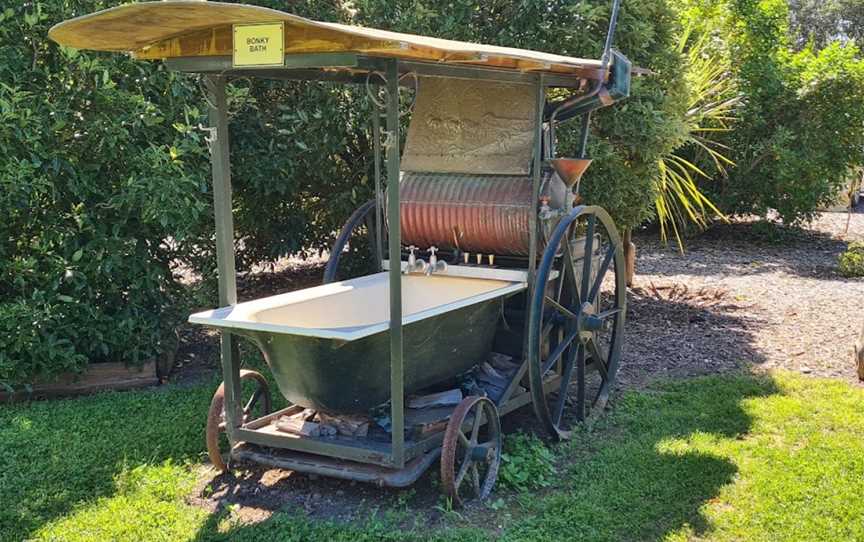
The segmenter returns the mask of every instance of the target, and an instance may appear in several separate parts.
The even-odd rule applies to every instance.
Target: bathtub
[[[254,342],[261,351],[282,394],[294,404],[331,413],[362,413],[390,398],[389,273],[383,272],[363,277],[269,297],[191,315],[189,321],[243,336]],[[489,357],[504,298],[525,288],[525,282],[446,276],[402,275],[404,385],[406,394],[449,379]]]

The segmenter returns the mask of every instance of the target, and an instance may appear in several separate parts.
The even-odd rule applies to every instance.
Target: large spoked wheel
[[[585,420],[587,407],[599,413],[605,406],[619,366],[626,304],[626,282],[623,246],[611,218],[601,207],[581,206],[574,209],[559,222],[549,238],[538,269],[530,306],[528,337],[529,375],[533,404],[537,417],[552,436],[558,439],[568,439],[574,424]],[[588,374],[595,371],[599,374],[599,382],[589,402]]]
[[[351,248],[350,244],[352,240],[368,244],[373,261],[380,262],[381,257],[378,253],[375,213],[375,200],[371,200],[358,207],[345,224],[331,249],[329,259],[324,272],[323,283],[326,284],[344,278],[340,276],[339,269],[346,247]]]
[[[453,506],[460,506],[467,500],[475,498],[482,500],[489,496],[496,482],[501,460],[501,428],[497,409],[493,402],[485,397],[472,396],[466,398],[458,405],[450,419],[446,428],[443,442],[441,460],[441,477],[444,493],[450,499]],[[467,433],[463,429],[466,425],[471,426]]]
[[[241,424],[272,412],[270,390],[265,378],[258,372],[250,370],[241,370],[240,375],[242,395],[239,402],[243,404]],[[221,446],[221,436],[225,431],[226,424],[225,405],[225,387],[223,382],[217,389],[212,399],[208,414],[206,429],[206,440],[208,455],[214,467],[224,473],[228,468]],[[243,400],[245,396],[250,397],[244,404]]]

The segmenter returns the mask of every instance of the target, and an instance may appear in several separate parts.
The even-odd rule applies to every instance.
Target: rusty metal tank
[[[538,212],[539,202],[532,201],[532,185],[530,177],[501,175],[473,175],[445,173],[424,173],[404,172],[400,186],[401,200],[400,213],[403,244],[421,247],[457,248],[464,251],[491,254],[522,256],[529,252],[531,214]],[[540,197],[552,208],[567,208],[567,188],[557,175],[550,172],[544,178]]]

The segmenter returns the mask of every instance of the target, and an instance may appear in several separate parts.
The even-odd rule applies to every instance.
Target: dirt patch
[[[410,527],[436,523],[445,513],[438,485],[436,468],[431,468],[408,489],[388,489],[362,483],[303,474],[281,469],[269,469],[255,464],[239,464],[231,473],[221,474],[210,468],[202,468],[200,484],[186,501],[211,513],[230,514],[231,519],[245,523],[255,523],[266,519],[276,511],[299,513],[311,518],[321,518],[340,522],[367,521],[377,517],[386,517],[395,523]]]

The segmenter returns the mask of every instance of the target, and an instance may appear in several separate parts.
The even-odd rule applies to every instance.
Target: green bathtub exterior
[[[231,332],[250,338],[261,350],[282,394],[293,404],[330,413],[364,413],[390,399],[390,341],[389,329],[352,342],[270,332],[235,329]],[[405,325],[403,331],[404,387],[407,394],[454,377],[489,357],[504,298],[495,298],[450,311]]]

